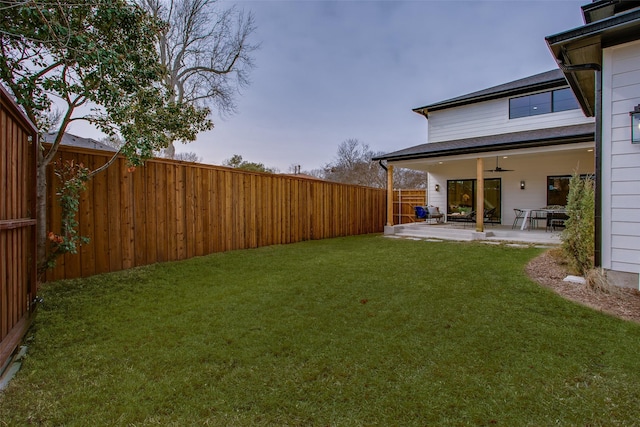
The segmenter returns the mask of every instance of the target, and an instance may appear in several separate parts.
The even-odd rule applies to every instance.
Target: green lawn
[[[387,239],[380,236],[361,236],[231,252],[85,279],[48,284],[42,292],[46,302],[39,309],[24,367],[0,398],[0,425],[127,425],[306,426],[579,425],[638,425],[640,421],[640,325],[613,318],[564,300],[529,280],[523,272],[525,264],[542,250],[478,244]]]

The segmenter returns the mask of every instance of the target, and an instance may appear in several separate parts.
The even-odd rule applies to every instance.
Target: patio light
[[[440,188],[439,184],[435,184],[435,191],[438,192],[439,192]]]
[[[525,189],[525,182],[526,181],[522,180],[520,182],[520,189],[523,190]]]
[[[634,111],[630,112],[631,120],[631,142],[635,144],[640,142],[640,104],[634,107]]]

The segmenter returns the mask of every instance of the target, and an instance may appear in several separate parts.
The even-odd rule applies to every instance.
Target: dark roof
[[[514,81],[489,88],[436,103],[412,109],[417,113],[426,115],[430,112],[489,100],[522,94],[535,91],[548,89],[568,85],[562,72],[557,69],[546,72]]]
[[[115,152],[117,149],[113,147],[100,142],[91,138],[87,138],[81,137],[65,132],[61,141],[61,145],[92,149],[96,150],[109,151]],[[52,143],[54,142],[57,135],[57,133],[53,132],[45,134],[43,138],[45,142]]]
[[[454,155],[506,150],[567,144],[593,141],[595,134],[595,123],[541,129],[502,134],[423,144],[373,158],[372,160],[383,160],[394,161],[441,157]]]
[[[593,2],[581,7],[585,23],[588,24],[597,21],[602,20],[636,7],[640,5],[640,1],[624,0],[594,0]]]

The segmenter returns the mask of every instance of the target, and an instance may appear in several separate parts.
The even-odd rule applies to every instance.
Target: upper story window
[[[569,88],[556,90],[509,99],[509,119],[531,116],[555,112],[570,110],[579,108],[578,102],[572,92]]]

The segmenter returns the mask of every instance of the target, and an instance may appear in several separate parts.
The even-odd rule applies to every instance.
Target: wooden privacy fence
[[[82,246],[77,255],[67,254],[58,260],[57,266],[47,275],[47,280],[82,277],[159,262],[185,259],[210,253],[350,235],[381,232],[385,222],[386,192],[382,189],[346,185],[283,175],[253,173],[213,166],[155,159],[131,172],[123,159],[118,159],[114,164],[91,180],[81,198],[79,213],[80,235],[90,237],[90,243]],[[94,170],[106,162],[110,153],[62,147],[59,154],[63,160],[75,160]],[[48,178],[48,230],[60,230],[60,208],[54,197],[58,184],[51,167]]]
[[[0,374],[29,326],[36,290],[35,210],[36,130],[14,102],[4,88],[0,85],[0,272]]]
[[[401,224],[415,222],[415,215],[414,206],[424,206],[427,204],[426,195],[426,189],[409,189],[405,190],[401,189],[394,189],[394,224]]]

